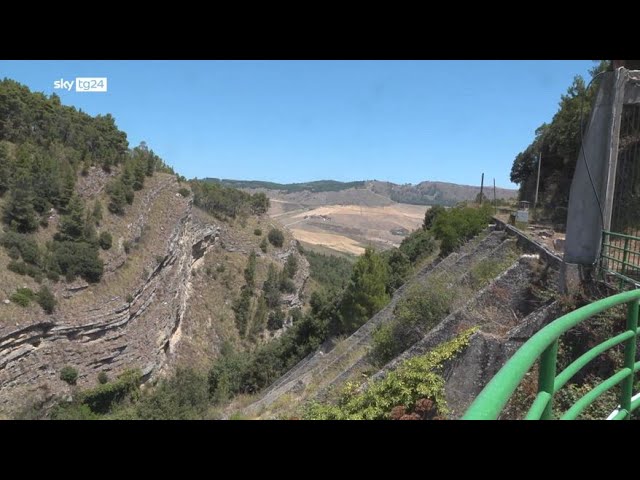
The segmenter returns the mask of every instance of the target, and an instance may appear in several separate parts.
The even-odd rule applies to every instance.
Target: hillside
[[[383,250],[398,247],[404,238],[412,231],[420,227],[425,214],[431,204],[451,206],[463,201],[474,202],[481,188],[441,182],[423,182],[417,185],[400,185],[381,181],[347,182],[324,181],[293,184],[278,184],[266,182],[207,179],[213,183],[241,188],[248,192],[266,194],[271,201],[270,216],[289,228],[294,236],[303,246],[318,251],[337,254],[360,255],[368,245]],[[518,193],[514,190],[497,189],[497,198],[512,199]],[[485,190],[485,195],[490,195],[489,191]]]
[[[464,201],[474,201],[480,192],[480,186],[470,186],[451,183],[431,181],[424,181],[414,185],[408,184],[400,185],[389,182],[371,181],[366,184],[373,192],[388,197],[395,202],[422,205],[438,205],[451,206]],[[496,187],[496,198],[505,200],[517,198],[517,190],[500,188]],[[485,184],[483,193],[489,200],[493,200],[493,187]]]
[[[278,337],[291,325],[291,315],[305,306],[308,265],[291,236],[265,214],[269,200],[263,195],[250,195],[239,190],[188,182],[174,172],[144,143],[132,149],[110,115],[93,117],[60,103],[59,98],[35,93],[9,79],[0,82],[0,207],[3,216],[0,243],[0,418],[17,416],[37,419],[55,412],[62,399],[85,399],[88,391],[114,399],[126,389],[165,384],[177,371],[206,372],[222,350],[242,353],[252,351]],[[91,414],[105,409],[92,403]]]

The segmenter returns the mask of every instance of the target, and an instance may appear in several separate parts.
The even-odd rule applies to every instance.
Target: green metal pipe
[[[556,378],[554,386],[554,391],[556,392],[562,388],[577,372],[598,356],[607,350],[631,338],[635,338],[635,331],[626,331],[594,347],[582,355],[563,370]]]
[[[550,398],[547,402],[545,407],[539,419],[547,420],[552,418],[552,407],[554,388],[554,384],[556,373],[556,366],[558,346],[558,340],[556,339],[543,353],[540,359],[539,375],[538,388],[539,392],[544,392],[549,394]]]
[[[640,290],[625,292],[606,298],[585,306],[561,317],[548,325],[531,337],[506,363],[477,397],[462,418],[467,419],[496,419],[526,373],[547,348],[561,336],[566,331],[592,316],[615,306],[640,299]]]
[[[633,369],[624,368],[615,374],[599,384],[582,397],[559,419],[564,420],[573,420],[588,406],[603,393],[624,380],[626,378],[633,375]]]
[[[627,235],[619,233],[603,230],[603,235],[608,235],[611,237],[629,238],[628,239],[640,241],[640,237],[633,236],[631,235]]]
[[[539,392],[524,420],[539,420],[543,414],[548,404],[552,397],[550,393],[546,392]]]
[[[626,410],[622,409],[611,419],[614,420],[623,420],[627,418],[631,414]]]
[[[632,373],[629,377],[624,380],[621,386],[621,391],[620,404],[621,408],[629,412],[631,408],[631,397],[633,396],[634,376],[633,374],[635,365],[636,349],[637,337],[635,334],[638,328],[638,301],[628,303],[627,320],[627,329],[633,332],[634,336],[625,342],[624,363],[625,368],[630,369]]]

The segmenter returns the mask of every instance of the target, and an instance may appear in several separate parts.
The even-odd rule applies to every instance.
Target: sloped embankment
[[[389,322],[394,318],[394,310],[399,301],[408,295],[413,285],[424,285],[429,279],[444,273],[455,283],[462,282],[470,269],[484,259],[490,258],[497,261],[513,249],[513,242],[502,232],[492,232],[468,242],[461,250],[452,254],[443,260],[426,266],[404,285],[396,291],[390,303],[349,337],[336,345],[328,344],[303,360],[268,389],[261,398],[246,408],[243,413],[251,415],[273,416],[275,412],[269,411],[270,406],[285,395],[291,397],[291,403],[298,404],[311,398],[318,397],[322,398],[331,387],[336,387],[349,378],[355,376],[364,369],[369,368],[367,356],[372,344],[373,334],[379,326]]]
[[[476,396],[504,363],[530,336],[559,315],[559,307],[553,299],[532,286],[540,282],[541,263],[537,255],[523,255],[518,261],[497,277],[461,308],[449,315],[420,341],[390,362],[371,378],[372,382],[379,379],[408,359],[425,353],[457,336],[460,332],[474,326],[479,329],[470,339],[470,343],[459,356],[445,364],[444,372],[446,401],[451,411],[450,418],[457,418],[461,416]],[[544,276],[549,279],[544,287],[553,289],[552,283],[557,276],[547,271]]]
[[[157,374],[171,356],[174,337],[180,326],[189,297],[192,266],[216,240],[219,232],[217,226],[193,221],[191,201],[177,195],[178,186],[174,178],[166,178],[146,195],[142,195],[140,207],[134,214],[135,222],[129,223],[123,238],[131,242],[142,235],[154,240],[147,243],[141,242],[139,248],[107,270],[104,280],[98,284],[84,287],[61,298],[57,312],[49,316],[38,311],[26,325],[5,324],[0,331],[0,410],[9,413],[22,407],[24,401],[43,401],[68,392],[70,387],[59,379],[60,370],[67,364],[79,370],[78,385],[84,387],[95,385],[98,372],[105,371],[112,377],[127,368],[140,368],[146,380]],[[114,254],[125,255],[119,248]]]

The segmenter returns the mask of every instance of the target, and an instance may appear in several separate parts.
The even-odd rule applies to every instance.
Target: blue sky
[[[536,128],[553,117],[559,101],[577,73],[587,78],[593,61],[478,61],[0,61],[0,77],[9,77],[45,94],[57,93],[65,105],[73,105],[91,114],[111,113],[134,146],[143,140],[180,173],[188,177],[210,177],[295,182],[324,179],[349,180],[374,179],[405,183],[435,180],[478,185],[482,171],[489,182],[495,177],[497,186],[510,187],[509,174],[514,157],[531,142]],[[76,77],[108,77],[108,93],[84,93],[53,89],[54,80],[72,80]]]

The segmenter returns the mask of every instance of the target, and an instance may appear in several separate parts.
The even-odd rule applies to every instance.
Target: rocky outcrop
[[[171,357],[173,348],[179,339],[181,322],[185,311],[191,287],[191,271],[194,264],[218,238],[219,230],[216,226],[204,224],[192,219],[190,203],[184,215],[170,233],[165,254],[128,297],[115,296],[76,312],[48,316],[46,320],[36,321],[27,326],[3,330],[0,334],[0,411],[9,412],[20,409],[27,398],[65,395],[70,387],[59,379],[60,370],[67,364],[79,371],[78,383],[80,387],[94,386],[97,373],[104,371],[109,372],[111,377],[128,368],[140,368],[146,381],[161,373]]]

